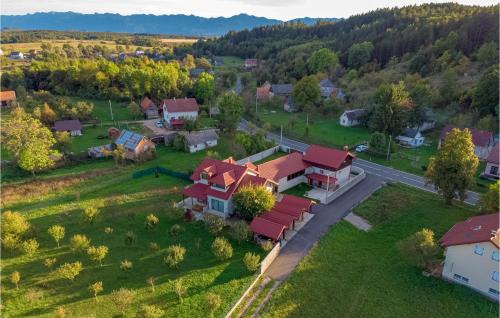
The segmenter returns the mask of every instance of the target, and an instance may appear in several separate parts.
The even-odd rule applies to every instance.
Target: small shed
[[[424,144],[423,143],[425,139],[421,134],[419,130],[411,128],[405,128],[402,134],[397,137],[396,138],[402,146],[403,146],[411,148],[415,148],[419,147]]]
[[[9,90],[11,91],[1,91],[0,94],[0,99],[1,107],[9,107],[13,105],[13,104],[16,100],[16,95],[15,91]]]
[[[257,217],[253,219],[250,225],[250,230],[256,235],[260,235],[270,239],[275,242],[281,239],[285,239],[285,226],[281,224],[271,221],[261,217]]]
[[[76,120],[64,120],[56,121],[54,124],[54,128],[52,128],[56,131],[64,131],[69,132],[71,136],[78,136],[82,135],[82,126],[79,120],[75,119]]]
[[[159,117],[157,105],[146,96],[142,100],[140,104],[141,109],[146,119],[152,119],[157,118]]]
[[[214,129],[209,129],[211,130],[196,131],[189,133],[184,132],[180,133],[186,140],[186,145],[190,153],[192,153],[212,147],[216,146],[218,141],[219,137],[217,133]]]

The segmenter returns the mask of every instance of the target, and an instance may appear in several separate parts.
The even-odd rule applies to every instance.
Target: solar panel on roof
[[[117,138],[116,144],[120,144],[124,146],[123,147],[127,149],[134,150],[139,142],[142,140],[143,136],[139,134],[130,131],[124,130],[118,139]]]

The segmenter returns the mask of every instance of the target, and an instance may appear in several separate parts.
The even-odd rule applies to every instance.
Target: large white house
[[[164,99],[162,103],[163,117],[167,125],[171,128],[182,128],[184,125],[184,119],[190,119],[195,120],[198,116],[199,107],[195,98],[184,98],[178,99],[175,98],[171,99]]]
[[[233,214],[232,196],[243,185],[251,183],[255,185],[263,185],[274,193],[284,191],[300,183],[307,183],[313,187],[334,191],[344,182],[349,181],[353,155],[348,152],[314,145],[310,145],[304,153],[292,153],[256,166],[251,163],[239,165],[231,158],[222,161],[213,159],[204,159],[200,165],[196,168],[190,177],[195,183],[183,190],[183,195],[186,200],[188,208],[196,212],[208,212],[225,218]]]
[[[361,118],[366,114],[367,110],[365,109],[350,109],[352,110],[348,110],[344,111],[340,117],[339,121],[341,126],[348,127],[359,125],[361,122]]]
[[[499,262],[500,258],[499,253],[499,222],[500,212],[495,214],[483,215],[469,218],[465,221],[456,224],[441,238],[440,243],[445,249],[445,258],[442,277],[450,281],[465,285],[497,301],[499,300],[499,271]]]

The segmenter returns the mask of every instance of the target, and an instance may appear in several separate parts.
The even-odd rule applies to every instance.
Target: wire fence
[[[161,174],[169,176],[174,177],[188,181],[190,180],[189,175],[186,173],[179,172],[175,171],[165,168],[157,166],[158,167],[153,167],[142,170],[136,172],[132,174],[133,179],[136,179],[145,176],[154,174],[157,175]]]

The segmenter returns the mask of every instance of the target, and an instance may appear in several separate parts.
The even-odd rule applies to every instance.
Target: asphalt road
[[[389,167],[381,165],[362,159],[356,159],[353,164],[358,167],[364,169],[367,174],[374,175],[383,179],[386,181],[399,182],[416,188],[435,193],[437,192],[432,185],[426,185],[425,180],[423,177],[408,173]],[[282,139],[279,135],[272,133],[267,133],[266,136],[269,140],[273,140],[277,143],[298,151],[304,152],[309,145],[303,142],[287,138],[283,136]],[[465,202],[469,204],[474,205],[478,203],[480,197],[478,193],[469,191]],[[253,131],[252,126],[255,126],[247,121],[242,119],[238,127],[239,129],[248,133],[252,133]]]
[[[283,248],[277,257],[266,271],[265,275],[276,280],[284,280],[292,271],[318,240],[329,230],[331,226],[337,223],[345,217],[351,210],[355,206],[368,197],[384,183],[385,179],[372,175],[368,175],[365,179],[328,205],[324,205],[320,204],[313,206],[313,212],[315,215]]]

